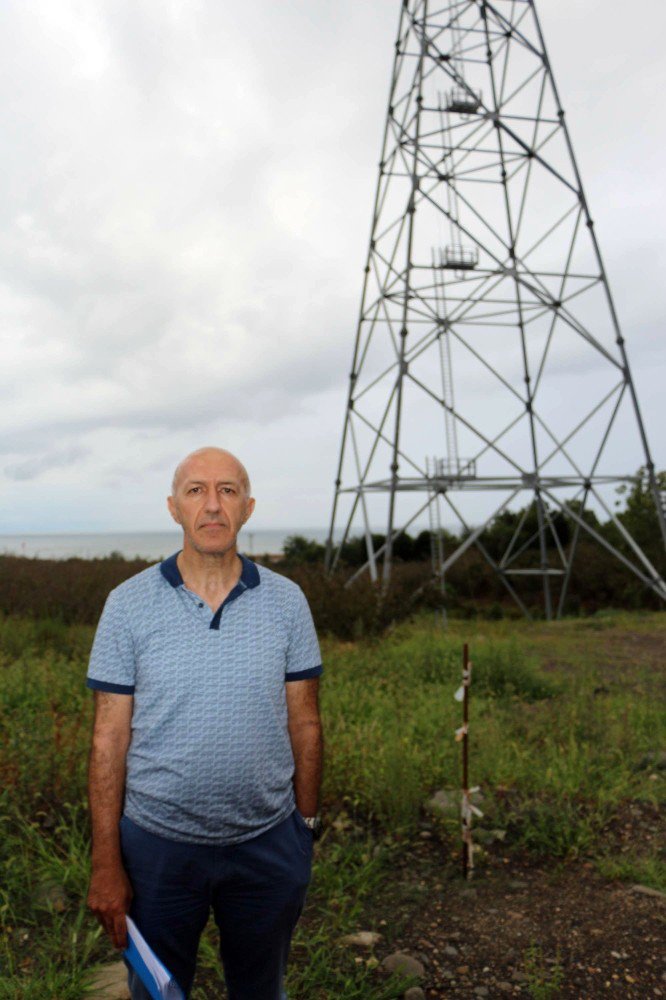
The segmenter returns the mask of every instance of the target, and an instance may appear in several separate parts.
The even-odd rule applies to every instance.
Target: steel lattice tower
[[[363,572],[389,583],[395,538],[427,514],[430,523],[435,573],[440,579],[465,550],[475,543],[524,611],[519,575],[536,574],[542,579],[545,615],[561,614],[580,536],[592,536],[664,599],[666,584],[611,508],[617,484],[636,482],[635,469],[645,466],[665,546],[666,517],[620,329],[533,0],[404,0],[401,10],[384,137],[327,550],[328,569],[336,567],[342,543],[359,529],[365,537],[368,561],[351,579]],[[495,560],[483,545],[483,533],[496,515],[526,498],[536,517],[540,563],[525,565],[520,522],[503,557]],[[599,533],[584,514],[589,506],[614,522],[624,541],[624,552]],[[454,516],[466,534],[452,553],[442,550],[442,513]],[[485,512],[472,530],[463,511],[472,491]],[[567,548],[557,535],[555,512],[566,516],[573,532]],[[372,526],[387,533],[383,545],[372,538]],[[434,439],[438,455],[424,459]],[[618,470],[630,454],[632,466]]]

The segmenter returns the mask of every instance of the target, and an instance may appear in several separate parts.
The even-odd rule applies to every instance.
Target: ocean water
[[[0,553],[50,559],[64,559],[72,557],[91,558],[108,556],[112,553],[119,553],[130,559],[136,557],[157,561],[177,551],[181,546],[181,533],[175,530],[158,532],[136,532],[49,534],[0,534]],[[326,541],[328,530],[324,528],[298,528],[243,530],[238,536],[238,550],[250,556],[281,553],[285,539],[292,535],[298,534],[321,543]]]

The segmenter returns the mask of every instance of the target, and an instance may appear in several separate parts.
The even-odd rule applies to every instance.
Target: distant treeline
[[[637,474],[637,483],[629,490],[618,488],[618,504],[624,508],[614,516],[640,546],[643,552],[663,576],[666,571],[666,553],[646,472],[642,467]],[[538,515],[534,504],[515,511],[505,510],[494,518],[481,536],[483,547],[493,560],[499,560],[513,539],[513,551],[522,550],[527,553],[540,553]],[[568,507],[600,536],[628,556],[634,556],[631,547],[611,518],[601,522],[593,510],[583,508],[581,501],[568,501]],[[415,536],[403,532],[393,540],[393,558],[399,562],[431,560],[432,543],[430,530],[424,530]],[[550,527],[547,532],[547,546],[554,558],[549,559],[551,565],[557,565],[557,541],[564,550],[571,543],[577,524],[559,509],[553,509],[544,503]],[[285,558],[290,565],[323,563],[325,556],[325,546],[300,535],[293,535],[286,539],[283,548]],[[354,568],[364,565],[367,560],[366,537],[358,536],[347,540],[337,558],[343,566]],[[445,554],[451,554],[467,536],[467,532],[453,533],[443,529],[441,536]],[[386,535],[372,533],[374,551],[385,545]],[[603,549],[583,527],[579,529],[579,538]],[[662,493],[666,497],[666,472],[662,472],[656,477]],[[538,565],[540,561],[532,559],[533,565]]]
[[[257,559],[298,582],[308,597],[318,629],[346,638],[380,633],[390,622],[406,617],[419,608],[438,608],[444,603],[450,612],[467,618],[479,615],[496,618],[519,615],[519,610],[482,553],[473,544],[447,572],[444,597],[430,569],[431,538],[425,530],[414,537],[402,534],[393,542],[395,562],[389,591],[382,594],[365,575],[350,587],[344,586],[351,572],[367,560],[365,538],[351,538],[341,551],[339,571],[329,577],[323,572],[324,546],[301,536],[293,536],[285,542],[283,559],[276,562],[268,556]],[[96,624],[109,591],[150,564],[144,560],[124,560],[118,553],[107,558],[52,560],[0,555],[0,612],[11,615],[53,619],[67,623]],[[632,609],[664,607],[658,597],[598,543],[581,530],[565,611],[570,614],[589,614],[605,606]],[[639,482],[621,497],[622,511],[616,515],[662,576],[666,576],[666,555],[646,477],[642,469]],[[499,514],[482,536],[483,546],[491,557],[498,560],[524,517],[515,547],[526,546],[521,560],[537,569],[540,560],[535,510],[531,509]],[[630,546],[610,519],[602,524],[592,511],[578,511],[597,533],[633,559]],[[520,595],[536,618],[542,614],[543,602],[541,579],[537,576],[521,577]],[[562,547],[570,543],[573,529],[572,522],[553,510],[550,515]],[[444,551],[451,554],[462,538],[444,533]],[[557,558],[555,542],[551,535],[549,558],[554,566]],[[666,473],[659,473],[660,485],[666,491]],[[384,536],[375,535],[375,545],[382,545]]]

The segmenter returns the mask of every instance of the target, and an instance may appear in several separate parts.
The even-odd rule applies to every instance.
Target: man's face
[[[185,547],[190,547],[202,554],[222,554],[234,546],[239,530],[252,514],[256,502],[245,493],[247,488],[240,463],[231,455],[212,450],[191,456],[180,469],[173,495],[168,498],[168,507],[173,518],[184,529]]]

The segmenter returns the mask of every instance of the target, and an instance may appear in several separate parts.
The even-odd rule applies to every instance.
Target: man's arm
[[[313,817],[317,813],[322,770],[323,750],[323,736],[318,704],[318,678],[286,682],[286,695],[288,715],[288,727],[295,764],[294,787],[297,808],[302,816]]]
[[[127,753],[130,740],[133,696],[95,691],[95,715],[90,759],[88,788],[92,827],[92,871],[87,903],[104,927],[116,948],[124,948],[126,944],[126,916],[132,896],[132,890],[121,859],[119,825],[123,804]]]

